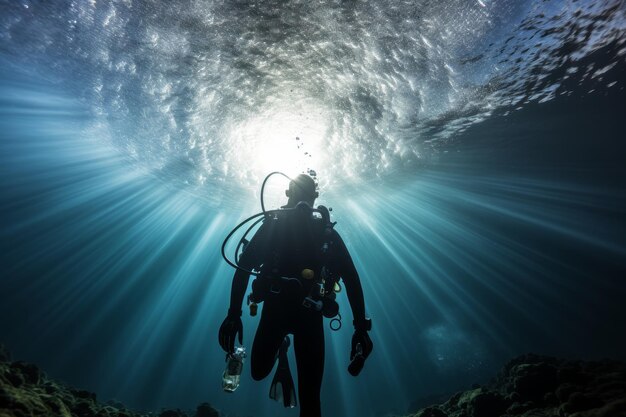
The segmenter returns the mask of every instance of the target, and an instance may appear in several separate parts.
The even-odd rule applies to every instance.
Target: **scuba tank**
[[[341,317],[339,313],[339,306],[336,300],[336,295],[341,289],[337,281],[339,277],[332,272],[328,267],[330,253],[333,244],[332,240],[334,223],[330,221],[329,209],[321,205],[314,209],[302,201],[291,212],[285,211],[284,216],[296,216],[296,224],[311,222],[313,234],[309,236],[303,250],[313,255],[311,257],[302,259],[298,269],[293,269],[298,263],[294,264],[290,263],[294,255],[290,251],[299,246],[301,242],[282,242],[278,244],[271,263],[265,265],[266,273],[256,278],[252,283],[252,293],[247,297],[251,315],[255,315],[258,308],[258,303],[263,302],[269,293],[279,293],[283,291],[294,291],[293,296],[300,297],[301,305],[305,308],[320,312],[324,317],[333,319],[331,326],[331,330],[338,330],[341,326]],[[283,219],[273,219],[275,228],[285,227],[293,232],[288,223],[279,224],[283,221],[290,222],[287,217]],[[280,276],[284,274],[289,276]]]

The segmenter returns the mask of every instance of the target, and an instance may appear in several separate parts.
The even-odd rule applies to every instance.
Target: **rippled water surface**
[[[118,1],[4,2],[0,24],[3,55],[15,63],[63,84],[87,105],[100,138],[120,149],[133,163],[195,185],[229,182],[255,188],[266,173],[277,168],[293,172],[314,168],[324,183],[384,176],[399,170],[415,170],[448,144],[455,133],[491,115],[511,111],[530,102],[543,102],[562,94],[571,94],[581,80],[594,79],[598,88],[621,88],[615,66],[624,62],[624,5],[618,1],[582,2],[559,1],[375,2],[233,2],[187,1],[150,2]],[[600,64],[589,58],[600,49],[613,56]]]

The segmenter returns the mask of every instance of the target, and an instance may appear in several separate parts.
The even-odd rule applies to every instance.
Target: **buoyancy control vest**
[[[265,258],[260,268],[261,272],[252,283],[252,292],[248,297],[251,315],[256,314],[257,304],[264,301],[270,293],[285,293],[307,308],[322,312],[325,317],[332,318],[338,316],[338,305],[334,298],[341,288],[338,283],[339,276],[334,272],[329,261],[333,245],[334,223],[330,221],[329,209],[320,205],[315,211],[307,203],[299,203],[294,210],[276,211],[263,221],[267,233],[264,243],[269,246],[265,251]]]

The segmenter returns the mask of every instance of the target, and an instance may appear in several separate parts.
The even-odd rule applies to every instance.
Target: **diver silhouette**
[[[357,376],[374,346],[367,332],[371,329],[371,320],[365,316],[365,302],[359,276],[346,246],[330,221],[328,210],[323,206],[313,209],[313,204],[318,195],[316,182],[309,175],[302,174],[290,180],[286,194],[289,202],[280,210],[264,211],[264,222],[250,241],[243,241],[244,248],[237,265],[233,280],[228,313],[219,330],[219,344],[228,353],[234,351],[236,337],[241,345],[243,341],[242,304],[252,269],[260,271],[252,284],[252,292],[248,297],[252,315],[256,314],[257,303],[264,302],[260,320],[251,351],[251,374],[256,381],[267,377],[278,359],[278,365],[270,390],[270,397],[276,400],[282,399],[286,408],[296,406],[295,391],[286,353],[290,343],[288,335],[292,333],[295,352],[301,417],[321,417],[320,393],[325,359],[323,317],[340,317],[334,295],[341,290],[339,279],[343,281],[352,311],[354,330],[351,345],[349,373]]]

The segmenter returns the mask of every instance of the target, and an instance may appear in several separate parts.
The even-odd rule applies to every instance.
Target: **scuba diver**
[[[258,276],[252,283],[252,292],[247,299],[251,315],[256,315],[258,303],[264,302],[260,320],[251,351],[251,375],[256,381],[268,377],[278,359],[278,365],[270,390],[270,398],[282,401],[287,408],[296,406],[295,390],[288,363],[287,352],[290,342],[288,334],[292,334],[295,353],[301,417],[321,417],[320,393],[325,360],[323,317],[331,318],[331,329],[338,330],[341,326],[341,318],[335,298],[341,287],[339,279],[343,281],[352,311],[354,329],[348,371],[356,377],[374,347],[368,333],[371,328],[371,320],[366,318],[363,292],[358,273],[343,241],[330,221],[329,210],[323,206],[313,208],[314,201],[318,197],[317,184],[311,176],[302,174],[291,180],[285,193],[289,202],[279,210],[266,211],[263,205],[263,187],[261,193],[262,217],[248,229],[247,233],[259,222],[264,221],[251,240],[247,242],[245,234],[239,244],[243,251],[233,264],[224,254],[224,246],[236,229],[254,216],[241,223],[224,241],[222,252],[227,262],[238,269],[234,275],[228,312],[219,330],[219,344],[228,354],[234,351],[236,337],[241,345],[243,340],[242,305],[250,274]]]

